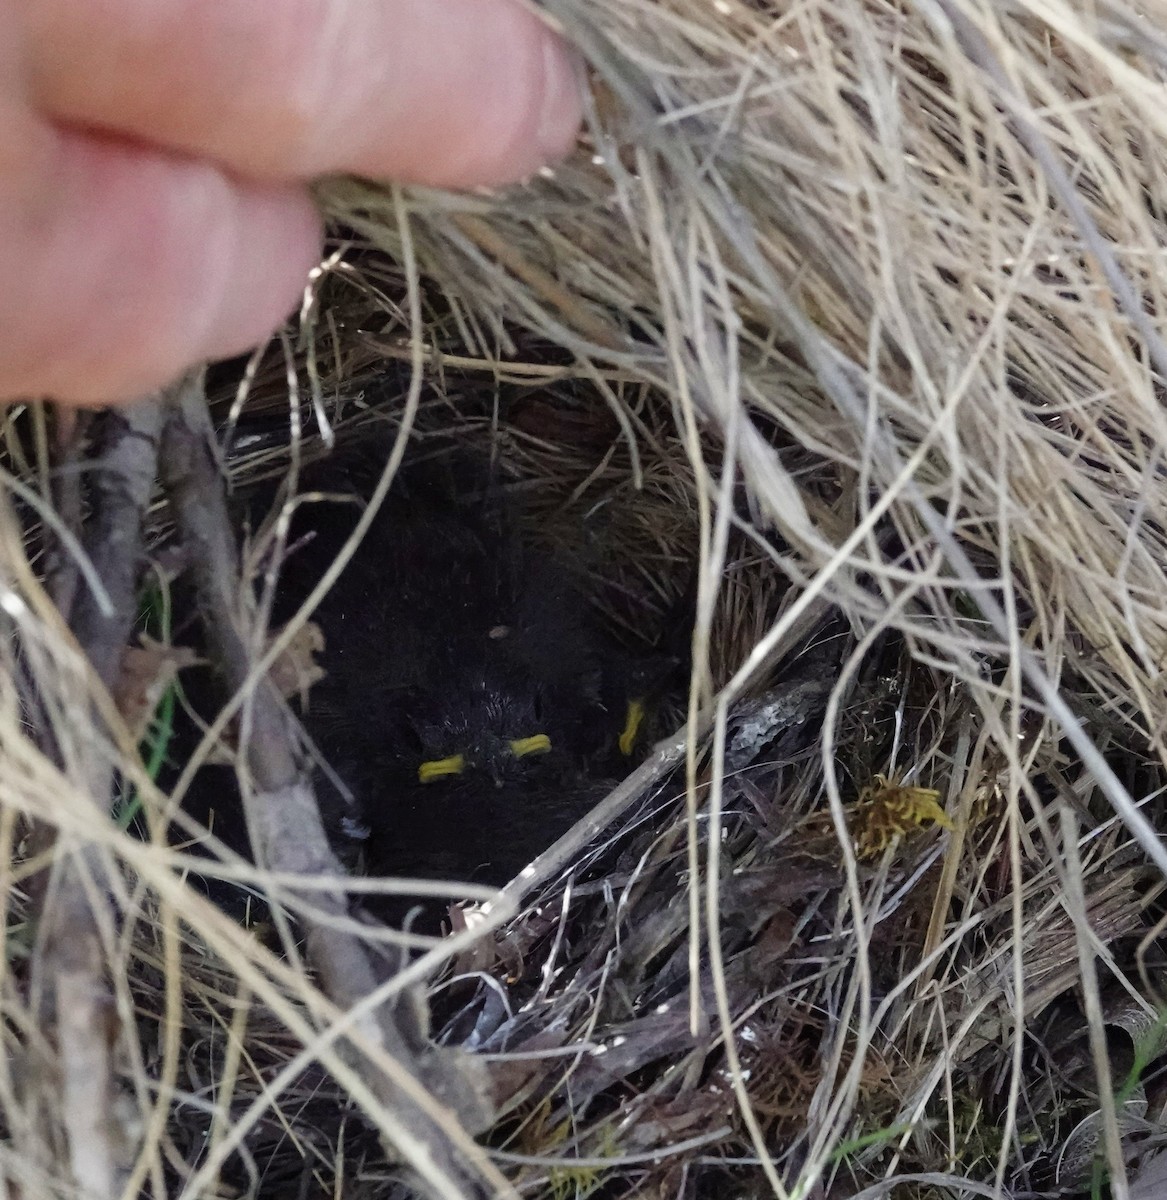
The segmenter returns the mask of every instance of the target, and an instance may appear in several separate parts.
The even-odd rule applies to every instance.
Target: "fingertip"
[[[488,51],[482,44],[463,47],[467,58],[460,72],[448,77],[442,129],[402,154],[399,174],[407,180],[443,187],[501,186],[526,179],[545,166],[561,161],[575,146],[582,118],[582,85],[576,57],[556,32],[512,0],[500,0],[494,20],[493,44]],[[452,6],[467,0],[445,0]],[[385,164],[392,172],[393,160]]]
[[[341,171],[435,186],[494,185],[521,179],[570,149],[582,109],[577,71],[563,43],[529,4],[516,0],[276,0],[262,6],[250,0],[37,0],[29,60],[38,104],[51,119],[220,163],[239,178],[304,180]]]
[[[543,38],[542,59],[543,73],[540,112],[534,143],[535,149],[543,164],[553,164],[566,156],[576,143],[582,118],[581,84],[577,59],[553,31],[546,28]]]
[[[0,396],[43,395],[74,403],[95,404],[133,399],[157,389],[197,362],[241,353],[269,335],[295,306],[320,247],[320,219],[303,187],[240,183],[210,165],[79,134],[59,133],[48,182],[30,191],[40,202],[15,212],[0,194],[0,242],[20,247],[18,280],[0,297]]]
[[[194,360],[216,360],[248,351],[270,336],[299,304],[311,270],[320,260],[323,231],[322,219],[306,190],[298,187],[267,187],[236,184],[233,189],[235,210],[223,226],[218,268],[206,294],[206,323],[198,339]]]

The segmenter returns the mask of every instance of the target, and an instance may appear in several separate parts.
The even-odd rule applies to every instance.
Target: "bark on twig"
[[[157,476],[159,444],[163,407],[158,398],[152,398],[132,407],[104,413],[99,465],[91,474],[91,516],[86,525],[83,543],[112,604],[112,612],[103,611],[89,588],[78,589],[69,617],[70,626],[104,686],[112,690],[137,611],[138,584],[141,571],[143,523]]]
[[[347,1011],[374,990],[380,981],[370,947],[357,935],[337,927],[350,913],[342,883],[344,871],[328,843],[300,746],[295,720],[269,678],[252,681],[251,616],[243,587],[200,377],[193,378],[169,406],[163,436],[162,470],[174,518],[188,555],[206,630],[208,650],[234,693],[251,687],[245,706],[244,807],[258,865],[277,872],[338,879],[336,890],[311,889],[291,896],[305,929],[309,961],[331,1001]],[[412,1147],[398,1147],[434,1194],[475,1196],[486,1194],[450,1134],[460,1120],[473,1130],[488,1119],[483,1094],[450,1053],[427,1044],[420,1004],[410,999],[383,1007],[358,1030],[392,1058],[438,1102],[425,1112],[408,1093],[417,1091],[358,1060],[357,1064],[374,1094],[407,1132]]]
[[[58,419],[55,423],[56,452],[53,458],[52,491],[53,506],[64,526],[77,535],[81,530],[83,509],[80,455],[89,427],[90,413],[75,413],[70,421]],[[80,572],[76,558],[52,536],[52,530],[46,527],[45,534],[49,548],[47,576],[54,600],[63,616],[67,617],[72,610],[80,578]]]
[[[60,1112],[68,1144],[71,1175],[82,1196],[98,1200],[120,1196],[125,1177],[124,1147],[131,1143],[117,1123],[117,1027],[102,930],[114,924],[114,907],[103,857],[92,846],[61,844],[47,887],[38,895],[43,909],[36,952],[34,990],[40,994],[59,1060]],[[155,397],[131,409],[106,413],[101,419],[101,466],[91,476],[91,515],[83,542],[105,591],[103,604],[65,563],[56,581],[61,610],[101,684],[112,689],[136,613],[137,586],[142,557],[142,527],[156,474],[162,406]],[[75,773],[104,820],[109,816],[113,777],[112,764],[87,728],[74,733],[66,768]],[[76,523],[80,518],[80,478],[70,473],[64,515]]]

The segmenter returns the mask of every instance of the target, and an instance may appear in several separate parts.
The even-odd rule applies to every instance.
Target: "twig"
[[[80,453],[89,428],[87,414],[78,413],[70,421],[59,417],[54,423],[57,446],[57,452],[53,459],[52,490],[53,505],[65,527],[75,532],[81,530],[83,509],[80,464]],[[45,525],[45,537],[50,540],[47,574],[54,598],[61,613],[67,616],[72,610],[80,575],[78,561],[58,539],[52,537],[52,526]]]
[[[115,1063],[118,1032],[102,934],[112,922],[113,904],[101,850],[90,845],[66,849],[55,858],[52,876],[40,897],[43,914],[35,961],[34,994],[41,993],[59,1057],[62,1120],[66,1134],[72,1176],[82,1195],[99,1200],[121,1194],[125,1167],[117,1148],[133,1143],[117,1126]],[[127,410],[106,412],[101,423],[101,467],[92,476],[91,515],[84,541],[102,593],[80,583],[80,573],[63,565],[57,580],[59,604],[99,683],[109,690],[116,681],[122,654],[135,619],[137,584],[142,554],[142,526],[156,473],[161,404],[154,398]],[[76,767],[85,781],[86,792],[104,816],[109,810],[113,780],[112,760],[98,746],[94,734],[82,731],[76,747]],[[80,520],[80,478],[69,472],[64,493],[66,519]],[[75,466],[76,439],[65,448],[69,467]]]
[[[308,957],[328,997],[347,1010],[376,989],[379,981],[369,945],[357,934],[336,927],[350,915],[342,868],[328,843],[307,771],[299,751],[300,739],[295,720],[266,678],[248,696],[245,711],[249,732],[242,757],[244,809],[257,864],[276,872],[337,879],[335,889],[290,890],[286,898],[295,903],[305,927]],[[485,1096],[462,1067],[466,1060],[427,1044],[420,999],[413,993],[397,1004],[383,1006],[356,1031],[382,1048],[402,1068],[394,1078],[358,1062],[372,1091],[398,1122],[403,1135],[395,1150],[407,1159],[432,1194],[451,1197],[486,1195],[467,1159],[463,1123],[477,1129],[489,1121]],[[250,671],[250,616],[239,575],[238,559],[213,446],[201,375],[190,376],[169,407],[163,437],[163,475],[177,527],[189,554],[211,654],[232,691],[245,687]]]
[[[92,474],[92,515],[86,526],[83,545],[106,589],[112,612],[98,604],[90,588],[79,588],[69,615],[69,624],[98,676],[108,689],[117,682],[122,656],[135,619],[142,554],[142,527],[156,478],[162,407],[160,400],[155,397],[125,410],[104,413],[99,465]]]
[[[479,928],[497,928],[532,892],[555,877],[599,834],[613,826],[630,806],[644,799],[655,786],[673,771],[684,756],[690,737],[699,744],[714,723],[711,710],[700,714],[692,730],[685,725],[672,736],[657,743],[650,755],[587,813],[500,891],[501,915],[485,922]],[[830,685],[817,678],[797,676],[770,690],[765,699],[749,708],[746,725],[736,730],[734,744],[739,755],[752,734],[772,741],[780,732],[804,722],[818,707]]]
[[[610,828],[629,807],[644,799],[651,789],[671,772],[683,758],[687,744],[687,730],[681,729],[672,737],[661,741],[640,766],[616,785],[600,802],[547,849],[541,853],[513,880],[501,890],[499,913],[480,926],[483,930],[497,928],[516,910],[524,898],[552,879],[578,856],[579,852],[605,830]],[[699,739],[708,727],[708,719],[703,718],[693,736]]]

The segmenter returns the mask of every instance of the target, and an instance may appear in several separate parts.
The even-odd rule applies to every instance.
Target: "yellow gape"
[[[464,766],[464,757],[461,753],[441,759],[423,762],[418,768],[418,778],[420,783],[428,783],[438,778],[462,773]]]
[[[549,736],[541,733],[524,738],[513,740],[509,743],[512,753],[517,757],[546,753],[552,749]]]
[[[618,739],[618,746],[621,753],[625,756],[630,756],[635,745],[636,739],[645,715],[644,703],[640,700],[634,699],[628,702],[625,726]]]

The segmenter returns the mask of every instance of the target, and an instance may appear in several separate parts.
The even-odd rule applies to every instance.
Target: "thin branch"
[[[278,897],[296,908],[305,927],[308,958],[326,994],[342,1009],[350,1009],[379,986],[378,952],[357,934],[337,927],[350,915],[342,867],[329,845],[305,763],[296,721],[266,677],[250,692],[245,705],[248,733],[242,760],[244,809],[257,863],[270,871],[337,880],[335,889],[290,889]],[[461,1126],[481,1127],[490,1120],[487,1101],[454,1056],[427,1043],[421,997],[413,992],[359,1024],[356,1033],[380,1046],[402,1068],[393,1078],[365,1063],[358,1066],[376,1097],[395,1118],[402,1134],[395,1150],[409,1162],[432,1195],[450,1197],[487,1195],[481,1182],[484,1166]],[[169,407],[163,438],[163,476],[178,529],[189,555],[211,655],[232,692],[246,686],[251,668],[250,614],[240,577],[237,553],[212,440],[201,375],[190,376]]]
[[[53,505],[64,527],[75,533],[81,531],[83,512],[82,479],[80,468],[80,453],[89,429],[88,413],[76,413],[71,420],[58,418],[53,424],[58,448],[52,466],[51,484]],[[63,615],[71,612],[76,595],[80,574],[78,561],[53,533],[52,526],[45,525],[45,536],[49,543],[47,575],[54,600]]]
[[[142,554],[142,527],[156,478],[162,407],[158,399],[151,399],[124,410],[112,410],[104,414],[99,459],[91,480],[92,514],[85,528],[83,545],[105,587],[113,611],[105,610],[88,588],[79,588],[69,615],[70,625],[100,680],[111,689],[120,673],[121,658],[135,619]]]
[[[35,961],[34,995],[39,988],[56,1045],[60,1067],[60,1111],[65,1131],[72,1176],[81,1193],[96,1200],[121,1194],[127,1166],[117,1148],[134,1144],[127,1131],[118,1127],[116,1068],[118,1028],[113,1018],[115,1002],[106,970],[105,936],[114,922],[114,904],[102,852],[96,845],[67,846],[57,856],[47,886],[39,895],[42,917]],[[57,580],[63,612],[99,683],[109,690],[117,680],[122,655],[134,623],[144,518],[155,478],[162,406],[152,398],[130,409],[105,413],[101,419],[101,465],[92,478],[91,513],[84,540],[101,592],[82,584],[77,569],[64,569]],[[73,757],[89,797],[105,816],[109,811],[113,782],[113,762],[97,741],[95,713],[89,730],[81,730],[70,755],[59,745],[61,757]],[[79,477],[67,474],[65,518],[78,521],[81,513]],[[70,467],[76,464],[76,439],[66,447]]]

